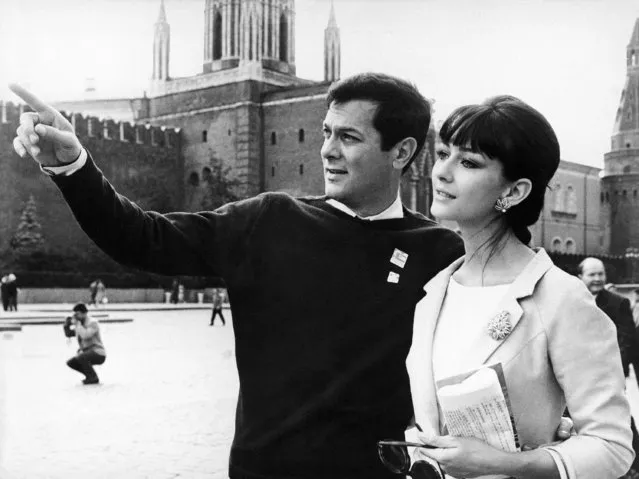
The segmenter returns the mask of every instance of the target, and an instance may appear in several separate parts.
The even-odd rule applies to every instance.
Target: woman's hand
[[[437,448],[435,449],[417,448],[415,455],[416,461],[421,456],[426,456],[438,462],[441,466],[445,473],[457,478],[471,478],[483,475],[503,473],[499,465],[505,465],[510,454],[499,449],[493,447],[478,439],[448,436],[437,436],[421,441]]]

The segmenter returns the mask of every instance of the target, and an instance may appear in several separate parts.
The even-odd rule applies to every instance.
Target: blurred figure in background
[[[97,279],[93,281],[92,281],[89,286],[90,294],[90,305],[97,306],[96,300],[97,292],[98,281]]]
[[[97,278],[96,290],[96,294],[95,299],[96,305],[106,304],[108,301],[105,284],[103,283],[101,279]]]
[[[225,319],[223,315],[223,309],[224,295],[221,289],[217,288],[213,292],[212,305],[213,303],[212,310],[212,314],[210,322],[210,326],[213,326],[216,317],[219,313],[219,315],[224,327],[226,323]]]
[[[17,280],[16,276],[11,272],[7,277],[6,288],[8,311],[18,311],[18,293]]]
[[[7,285],[7,281],[8,275],[7,277],[6,275],[1,278],[0,283],[0,292],[3,309],[5,311],[9,310],[8,309],[8,298]]]
[[[176,304],[178,303],[179,283],[177,279],[174,279],[172,282],[170,296],[170,303],[172,304]]]

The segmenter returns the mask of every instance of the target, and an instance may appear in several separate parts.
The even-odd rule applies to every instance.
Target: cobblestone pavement
[[[209,327],[210,310],[134,312],[134,323],[101,325],[108,356],[106,363],[96,368],[103,384],[83,387],[80,375],[66,367],[65,361],[76,352],[76,343],[67,344],[60,326],[27,326],[11,340],[4,339],[10,359],[7,363],[7,426],[5,431],[4,466],[12,479],[116,479],[227,478],[228,454],[233,432],[235,404],[238,386],[231,326]],[[231,312],[224,311],[228,321]]]
[[[134,323],[101,325],[108,356],[107,363],[97,368],[103,384],[96,386],[82,386],[79,375],[65,366],[65,361],[75,353],[75,343],[67,344],[60,326],[26,326],[11,339],[0,338],[0,352],[9,357],[6,380],[8,388],[7,416],[0,415],[0,442],[5,437],[4,460],[5,472],[0,471],[0,479],[173,479],[221,479],[227,477],[228,454],[233,432],[235,404],[238,386],[231,326],[208,327],[210,310],[134,312]],[[635,416],[639,413],[639,391],[636,380],[632,376],[628,383],[628,390]],[[2,427],[2,418],[7,417],[6,429]]]

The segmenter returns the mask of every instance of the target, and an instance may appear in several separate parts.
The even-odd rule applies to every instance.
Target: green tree
[[[206,210],[213,210],[227,203],[245,198],[241,193],[241,182],[236,178],[232,176],[230,167],[225,167],[219,159],[211,156],[210,165],[210,172],[205,169],[202,180],[206,189],[202,201],[202,207]]]
[[[41,251],[44,247],[44,239],[42,235],[42,227],[37,218],[37,208],[34,196],[31,195],[24,208],[17,229],[10,242],[11,248],[19,255],[28,255]]]

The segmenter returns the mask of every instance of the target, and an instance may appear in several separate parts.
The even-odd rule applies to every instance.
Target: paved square
[[[132,323],[101,325],[108,356],[105,365],[96,367],[103,384],[96,386],[82,386],[80,375],[66,367],[65,361],[74,354],[77,347],[75,339],[68,345],[60,326],[26,326],[11,339],[0,339],[0,362],[6,356],[8,396],[6,416],[0,416],[0,440],[5,437],[4,466],[12,479],[202,479],[221,479],[227,477],[228,455],[233,433],[235,406],[238,386],[230,312],[226,309],[227,326],[209,327],[210,310],[173,310],[169,311],[136,311],[127,313],[136,320]],[[628,392],[636,418],[639,413],[639,390],[633,374],[628,382]],[[3,417],[8,421],[3,430]]]
[[[133,324],[101,324],[108,357],[106,363],[96,369],[102,381],[99,386],[82,386],[80,375],[66,367],[65,362],[77,349],[77,341],[67,344],[61,326],[27,326],[11,340],[3,340],[3,346],[8,346],[11,359],[7,364],[8,411],[4,466],[14,479],[110,479],[227,478],[228,454],[233,433],[235,405],[238,387],[230,313],[226,309],[227,326],[209,327],[210,310],[192,311],[132,312]]]

